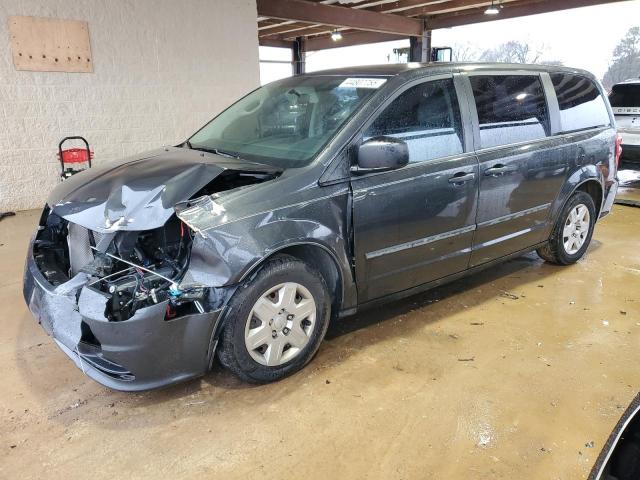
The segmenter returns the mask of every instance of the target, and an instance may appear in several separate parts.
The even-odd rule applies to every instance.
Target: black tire
[[[591,196],[585,192],[581,191],[576,191],[570,198],[565,205],[558,218],[547,244],[537,250],[538,255],[546,261],[552,263],[560,265],[569,265],[578,261],[585,253],[589,246],[594,230],[596,219],[596,211],[595,204]],[[586,206],[589,212],[589,229],[584,242],[580,249],[576,252],[572,254],[567,251],[564,244],[563,233],[565,225],[572,211],[581,204]]]
[[[278,255],[266,261],[253,276],[240,286],[229,302],[224,326],[217,349],[218,358],[221,364],[243,381],[254,383],[266,383],[276,381],[290,375],[304,367],[315,355],[326,333],[331,313],[331,300],[325,280],[317,271],[304,262],[294,257],[286,255]],[[254,305],[263,294],[277,285],[289,282],[295,282],[307,289],[314,298],[316,310],[315,325],[309,336],[308,344],[298,352],[296,356],[280,366],[267,366],[260,363],[252,357],[245,343],[245,328]]]
[[[618,480],[636,480],[640,479],[640,446],[637,442],[630,442],[623,444],[619,449],[619,451],[614,450],[612,462],[613,464],[613,472]]]

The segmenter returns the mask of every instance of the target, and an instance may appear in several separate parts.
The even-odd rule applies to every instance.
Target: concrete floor
[[[26,212],[0,222],[0,303],[1,307],[0,363],[3,383],[0,398],[0,478],[208,478],[394,478],[492,478],[584,479],[616,422],[640,388],[640,248],[640,208],[617,206],[614,213],[599,225],[587,257],[573,267],[548,266],[533,254],[416,297],[335,324],[317,356],[305,370],[275,385],[246,386],[219,369],[201,379],[160,391],[132,394],[112,392],[88,379],[61,353],[31,317],[21,298],[21,275],[27,239],[37,220],[38,212]],[[640,197],[634,190],[622,190],[623,195]],[[627,183],[640,183],[640,176],[630,176]]]

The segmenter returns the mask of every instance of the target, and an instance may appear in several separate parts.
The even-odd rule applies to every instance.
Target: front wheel
[[[563,209],[555,226],[548,243],[537,251],[544,260],[561,265],[567,265],[577,262],[585,253],[591,241],[596,221],[596,213],[595,204],[591,196],[584,192],[580,191],[573,194]]]
[[[239,288],[228,304],[229,316],[222,332],[217,356],[223,365],[242,380],[253,383],[264,383],[279,380],[302,368],[316,353],[328,327],[331,305],[327,286],[322,276],[307,264],[291,256],[279,255],[267,261],[253,277]]]

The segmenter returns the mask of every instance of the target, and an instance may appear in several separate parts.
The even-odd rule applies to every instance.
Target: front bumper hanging
[[[186,315],[170,320],[166,319],[167,300],[139,310],[129,319],[121,322],[108,321],[105,315],[107,296],[87,286],[80,274],[56,288],[48,282],[39,270],[34,259],[32,238],[27,256],[25,269],[23,294],[31,312],[45,330],[84,373],[104,386],[123,391],[137,391],[157,388],[203,375],[209,370],[215,347],[214,334],[222,309],[209,312]]]

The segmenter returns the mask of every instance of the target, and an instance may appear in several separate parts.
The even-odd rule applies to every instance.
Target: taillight
[[[615,158],[616,168],[620,167],[619,166],[620,160],[622,153],[622,136],[619,134],[617,134],[616,141]]]

